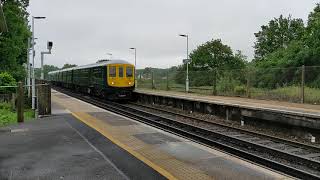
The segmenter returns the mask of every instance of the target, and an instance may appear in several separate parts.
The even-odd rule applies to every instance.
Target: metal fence
[[[252,98],[257,99],[275,100],[301,103],[320,104],[320,66],[301,66],[303,67],[281,68],[265,68],[267,69],[249,67],[245,69],[222,70],[218,69],[210,71],[189,71],[190,93],[195,93],[211,95]],[[163,71],[155,70],[148,73],[141,73],[137,75],[138,80],[137,87],[139,89],[152,89],[172,91],[178,91],[185,92],[185,87],[186,71]]]

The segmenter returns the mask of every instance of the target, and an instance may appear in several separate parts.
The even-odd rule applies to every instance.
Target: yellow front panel
[[[117,87],[133,87],[134,85],[134,66],[129,64],[112,64],[107,66],[107,78],[108,86]],[[127,73],[127,68],[133,69],[132,70],[132,75],[131,77],[127,77],[128,73],[130,74],[130,72]],[[111,71],[114,67],[116,71],[115,76],[112,76],[110,73],[110,69]],[[119,73],[122,66],[122,78],[121,75]]]

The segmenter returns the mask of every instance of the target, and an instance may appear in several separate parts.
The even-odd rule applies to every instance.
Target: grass
[[[7,126],[7,125],[16,124],[17,122],[17,114],[16,112],[12,110],[12,107],[10,103],[0,103],[0,127]],[[34,112],[30,109],[25,109],[24,113],[25,121],[26,121],[30,120],[34,118]]]
[[[288,87],[283,87],[275,89],[269,90],[271,89],[253,88],[250,89],[251,93],[251,98],[255,99],[276,100],[281,101],[294,102],[298,103],[302,101],[300,96],[301,92],[301,88],[298,86],[286,86]],[[312,104],[316,104],[314,105],[320,104],[320,88],[315,88],[305,87],[305,103]],[[246,86],[238,86],[238,90],[230,91],[222,91],[218,83],[217,87],[217,91],[218,95],[229,96],[236,96],[247,97],[246,90]],[[202,86],[200,87],[190,87],[190,91],[194,93],[199,94],[212,95],[212,86]],[[138,84],[138,88],[145,89],[152,89],[152,84],[151,80],[146,80],[142,81],[140,80]],[[172,83],[174,82],[169,82],[169,91],[184,91],[184,85],[178,84]],[[161,90],[166,90],[166,81],[164,80],[155,83],[156,89]]]

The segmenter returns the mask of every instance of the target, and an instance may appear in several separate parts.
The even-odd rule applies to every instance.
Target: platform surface
[[[55,115],[35,120],[27,123],[0,128],[0,180],[40,180],[44,179],[77,180],[103,180],[110,179],[114,180],[139,179],[165,179],[162,175],[110,141],[93,129],[87,126],[73,116],[63,108],[54,103],[52,107]]]
[[[0,140],[1,144],[0,151],[0,180],[33,179],[126,179],[113,165],[105,161],[98,152],[97,152],[84,141],[70,126],[65,120],[60,117],[52,117],[17,126],[11,126],[12,132],[4,132],[0,133]]]
[[[163,131],[112,113],[55,91],[52,91],[52,102],[62,108],[52,112],[59,113],[63,111],[69,112],[80,121],[98,132],[118,146],[156,171],[163,176],[169,179],[285,179],[289,177],[229,155],[224,153],[204,146],[191,141]],[[135,173],[143,174],[145,171],[138,171]]]
[[[234,97],[214,96],[204,95],[191,93],[177,92],[171,91],[151,90],[139,89],[134,91],[143,94],[155,95],[167,97],[177,97],[177,98],[193,100],[205,102],[209,102],[215,104],[225,105],[229,106],[240,107],[257,110],[271,111],[297,115],[320,118],[320,105],[303,104],[286,102],[267,100],[250,99],[248,98]]]

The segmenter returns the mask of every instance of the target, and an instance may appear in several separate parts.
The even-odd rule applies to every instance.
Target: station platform
[[[53,116],[14,126],[10,126],[0,130],[0,179],[41,179],[45,178],[52,179],[290,179],[290,177],[232,156],[172,134],[126,118],[107,111],[53,90],[52,95],[52,108]]]
[[[286,102],[267,100],[262,100],[245,98],[237,97],[213,96],[204,95],[191,93],[176,92],[170,91],[148,90],[135,90],[135,92],[143,94],[162,95],[160,96],[176,97],[195,100],[211,102],[217,104],[242,107],[255,109],[266,110],[276,111],[289,113],[296,114],[308,115],[320,118],[320,105],[303,104]]]
[[[213,96],[190,93],[168,91],[154,90],[137,89],[135,92],[141,100],[141,96],[159,97],[169,99],[176,101],[181,101],[193,102],[193,106],[197,106],[197,103],[202,103],[208,105],[214,105],[213,107],[211,106],[205,107],[204,110],[198,110],[204,112],[209,108],[211,112],[205,112],[209,113],[213,112],[217,114],[214,115],[219,115],[223,114],[224,118],[232,117],[232,110],[234,113],[235,119],[238,120],[240,116],[243,116],[270,121],[278,122],[284,124],[315,129],[320,129],[320,105],[303,104],[277,101],[252,99],[236,97]],[[214,112],[219,111],[221,112]]]

